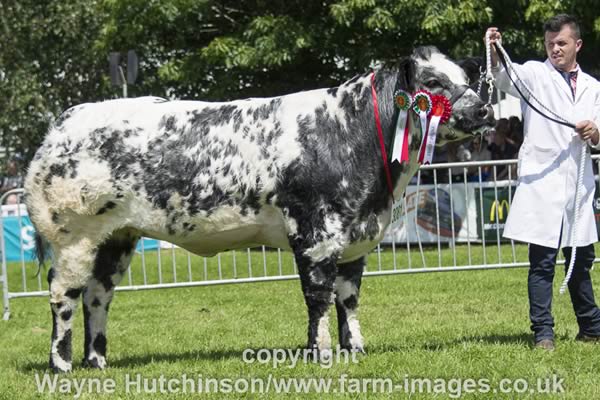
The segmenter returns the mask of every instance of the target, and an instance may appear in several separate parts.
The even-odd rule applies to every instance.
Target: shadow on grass
[[[121,357],[117,356],[108,358],[108,368],[127,368],[144,366],[160,362],[175,363],[185,361],[199,361],[203,360],[214,361],[226,360],[230,359],[243,360],[243,354],[246,348],[241,349],[222,350],[206,351],[190,351],[184,352],[133,354]],[[47,362],[30,362],[19,367],[19,371],[23,372],[50,371]],[[81,361],[74,360],[73,365],[73,370],[84,369],[81,365]],[[255,354],[260,350],[265,350],[262,347],[253,349]],[[304,348],[298,347],[301,351]],[[268,349],[272,352],[275,349]],[[296,350],[292,347],[292,351]]]
[[[532,335],[528,333],[516,333],[514,334],[499,334],[477,335],[440,339],[433,338],[420,340],[416,339],[403,343],[369,346],[367,346],[367,354],[375,354],[393,352],[404,352],[408,350],[420,350],[433,351],[450,350],[458,348],[462,348],[465,344],[470,345],[482,344],[487,345],[509,345],[533,348]]]
[[[516,333],[514,334],[498,334],[480,335],[466,336],[453,340],[442,342],[425,344],[422,348],[426,350],[435,350],[448,349],[467,344],[472,344],[501,345],[510,345],[522,347],[534,348],[533,333]],[[556,334],[555,339],[562,341],[567,341],[570,337],[566,334]]]
[[[429,351],[439,351],[460,348],[467,344],[474,345],[478,344],[491,345],[510,345],[529,348],[533,347],[532,335],[528,333],[517,333],[513,334],[495,334],[466,336],[437,341],[433,340],[424,340],[420,343],[413,342],[367,346],[365,355],[399,352],[419,349]],[[233,359],[242,360],[245,349],[218,350],[136,354],[122,357],[108,358],[108,368],[128,368],[144,366],[160,362],[174,363],[185,361],[199,361],[204,360],[215,361]],[[22,372],[43,371],[48,370],[48,362],[31,362],[23,365],[19,368]],[[568,340],[570,336],[563,334],[555,337],[559,340]],[[74,362],[74,369],[82,369],[80,362]],[[255,354],[264,347],[253,348]],[[303,351],[304,347],[291,348]]]
[[[514,334],[497,334],[479,335],[465,336],[444,342],[434,343],[430,343],[423,346],[424,349],[431,350],[437,350],[447,348],[451,348],[464,345],[465,344],[474,344],[499,345],[511,345],[532,347],[532,335],[528,333],[516,333]]]

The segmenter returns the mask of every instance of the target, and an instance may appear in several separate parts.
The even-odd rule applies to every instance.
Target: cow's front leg
[[[333,301],[334,295],[334,288],[336,273],[336,268],[337,254],[332,254],[323,258],[315,259],[297,250],[296,255],[296,260],[301,281],[303,293],[308,310],[308,348],[318,350],[320,356],[326,358],[331,356],[331,338],[329,330],[329,308]]]
[[[340,347],[346,349],[353,351],[364,352],[364,347],[363,340],[357,315],[359,295],[362,276],[365,264],[365,256],[359,259],[348,263],[338,265],[337,277],[335,282],[336,306]]]

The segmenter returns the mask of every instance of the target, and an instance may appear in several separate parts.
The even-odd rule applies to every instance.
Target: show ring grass
[[[83,320],[79,309],[74,326],[73,354],[74,372],[59,378],[115,380],[115,394],[84,393],[84,399],[135,398],[191,398],[190,394],[124,392],[126,374],[152,379],[162,377],[179,379],[183,376],[224,379],[317,378],[389,378],[399,385],[407,379],[486,380],[490,386],[490,392],[459,393],[461,398],[482,399],[544,398],[589,399],[600,398],[600,385],[597,378],[600,371],[599,345],[576,342],[577,326],[568,295],[558,296],[558,288],[563,275],[563,267],[559,265],[555,279],[554,313],[557,350],[551,353],[533,349],[529,330],[526,268],[404,275],[364,278],[361,292],[359,316],[366,345],[366,354],[358,356],[358,363],[335,363],[328,369],[317,363],[297,363],[294,368],[244,361],[243,354],[246,349],[302,349],[306,340],[306,309],[298,280],[117,293],[111,307],[108,328],[108,368],[104,371],[82,369],[79,362],[83,356]],[[66,396],[38,393],[36,378],[50,372],[47,367],[51,328],[51,317],[47,297],[12,299],[10,321],[0,323],[0,399],[73,398],[73,394]],[[272,392],[262,394],[240,393],[201,394],[211,398],[407,398],[426,399],[434,397],[432,393],[373,393],[368,391],[351,394],[290,393],[278,394]],[[553,377],[563,379],[564,394],[536,393],[535,382]],[[526,382],[531,386],[523,393],[493,393],[502,379]],[[21,286],[21,265],[11,264],[10,283],[13,291]],[[174,274],[167,250],[163,255],[163,282],[169,282]],[[380,255],[384,266],[392,265],[391,252],[370,255],[369,269],[373,270]],[[267,252],[267,273],[278,270],[277,252]],[[175,273],[180,281],[187,279],[187,264],[176,259]],[[236,260],[238,277],[248,273],[245,252]],[[37,286],[36,267],[27,266],[27,285]],[[426,251],[428,266],[437,266],[437,248]],[[157,277],[150,267],[156,260],[147,257],[147,282],[155,282]],[[335,345],[337,341],[336,316],[332,307],[330,331]],[[232,269],[230,257],[221,257],[222,276]],[[133,284],[139,284],[139,261],[138,257],[132,266]],[[207,261],[207,274],[214,277],[217,266],[215,257]],[[204,265],[193,262],[193,276],[203,277]],[[458,265],[465,265],[465,246],[458,247]],[[253,264],[262,269],[262,253],[251,255]],[[435,398],[457,398],[457,393],[449,391]],[[405,251],[398,249],[396,263],[404,262]],[[281,253],[286,267],[292,268],[288,253]],[[525,246],[517,246],[519,260],[526,254]],[[452,253],[446,249],[443,253],[443,261],[452,260]],[[510,248],[502,248],[503,256],[512,257]],[[594,269],[591,277],[598,278],[598,272]],[[413,257],[413,267],[421,266]]]

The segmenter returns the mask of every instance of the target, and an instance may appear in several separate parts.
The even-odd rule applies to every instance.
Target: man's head
[[[544,43],[547,55],[550,61],[554,67],[563,71],[567,72],[575,68],[576,64],[576,56],[582,45],[580,30],[578,23],[574,17],[566,14],[560,14],[547,21],[544,25]]]
[[[509,120],[506,118],[500,118],[497,122],[495,128],[494,139],[494,143],[500,146],[504,144],[509,133],[510,129]]]

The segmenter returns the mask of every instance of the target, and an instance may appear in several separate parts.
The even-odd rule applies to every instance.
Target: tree
[[[224,100],[254,96],[273,96],[303,90],[336,85],[357,73],[365,72],[374,62],[395,62],[419,44],[434,44],[454,58],[484,55],[483,36],[486,26],[499,26],[504,34],[504,44],[514,61],[544,58],[542,42],[542,23],[549,17],[559,12],[573,13],[581,20],[585,48],[580,57],[581,67],[600,78],[600,67],[593,49],[600,48],[600,18],[591,14],[597,0],[272,0],[62,0],[5,0],[0,6],[1,37],[0,70],[0,133],[2,146],[24,152],[30,158],[51,121],[64,109],[74,104],[119,96],[119,89],[109,87],[107,57],[110,51],[136,50],[140,58],[140,73],[136,84],[128,89],[131,96],[154,95],[172,98]]]

